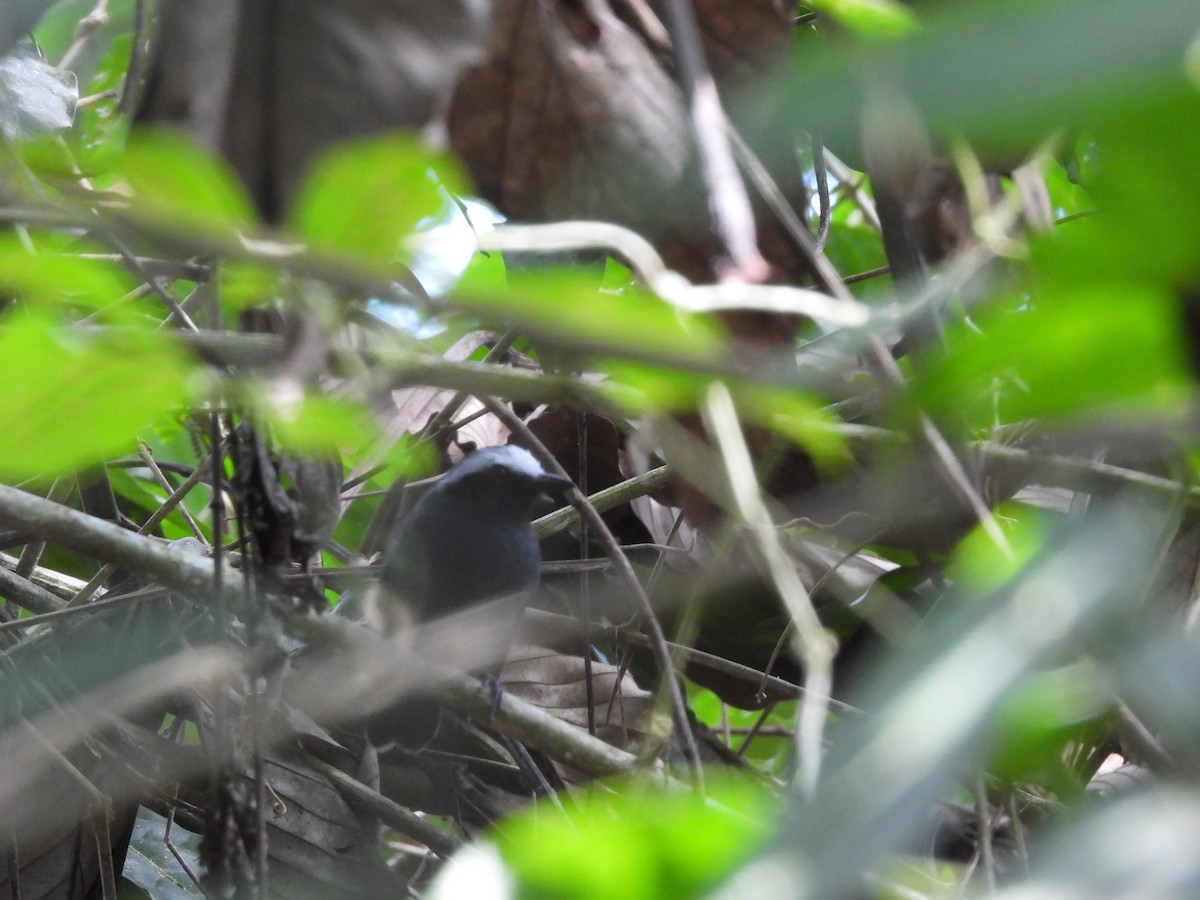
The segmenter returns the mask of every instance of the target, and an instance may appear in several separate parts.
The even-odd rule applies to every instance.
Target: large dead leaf
[[[119,875],[125,846],[138,805],[128,800],[128,781],[110,759],[101,759],[86,748],[79,748],[67,755],[49,754],[47,764],[23,785],[23,795],[16,799],[24,808],[19,827],[7,830],[0,840],[0,848],[12,863],[0,872],[0,896],[82,898],[97,889],[102,865]],[[103,859],[99,849],[104,843],[115,846],[111,859]],[[113,794],[125,794],[124,800],[112,801]]]
[[[324,774],[316,770],[297,753],[280,751],[264,761],[263,776],[278,803],[275,817],[268,816],[268,845],[273,890],[281,883],[291,889],[296,896],[353,896],[370,897],[399,891],[401,881],[384,863],[379,853],[378,822],[352,807]]]
[[[520,645],[511,651],[501,675],[501,682],[508,693],[583,729],[588,728],[588,700],[585,664],[581,657],[562,654],[548,648]],[[651,693],[639,687],[628,672],[623,673],[614,665],[595,662],[591,665],[592,685],[595,708],[596,736],[616,747],[637,753],[649,731],[654,699]],[[559,766],[560,773],[568,780],[579,781],[579,776]]]
[[[685,113],[679,93],[649,47],[600,0],[577,5],[520,0],[498,3],[488,62],[465,75],[456,91],[448,120],[452,146],[467,164],[481,193],[512,218],[537,221],[573,218],[596,218],[637,225],[655,217],[664,191],[671,193],[681,184],[690,156]]]
[[[672,75],[666,34],[644,2],[505,0],[498,4],[487,62],[466,72],[456,89],[448,121],[452,147],[467,165],[480,193],[511,218],[532,221],[591,218],[626,224],[651,236],[669,264],[697,282],[712,280],[711,261],[721,253],[709,226],[708,197],[696,171],[692,137],[682,97]],[[774,0],[744,0],[738,3],[705,0],[696,9],[706,54],[722,89],[732,98],[739,86],[777,61],[787,43],[791,27],[782,5]],[[807,271],[790,238],[770,215],[759,215],[758,228],[764,255],[790,281]],[[805,200],[797,168],[776,176],[784,192],[798,208]],[[762,322],[741,323],[748,331],[763,330]],[[766,332],[777,330],[769,316]]]

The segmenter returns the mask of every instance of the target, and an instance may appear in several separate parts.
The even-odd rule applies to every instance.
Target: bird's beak
[[[569,479],[547,473],[539,477],[539,484],[543,492],[552,495],[558,495],[566,492],[575,487],[574,483]]]

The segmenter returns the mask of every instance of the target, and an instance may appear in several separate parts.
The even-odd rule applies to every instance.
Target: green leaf
[[[56,326],[44,317],[10,312],[0,322],[0,357],[6,361],[0,377],[0,394],[5,400],[0,420],[0,477],[15,479],[42,474],[59,474],[99,461],[105,456],[130,445],[141,428],[176,411],[187,399],[191,367],[170,336],[157,332],[126,329],[85,336]]]
[[[486,253],[479,251],[473,254],[466,268],[457,281],[456,290],[468,294],[487,294],[504,291],[508,284],[508,277],[504,260],[502,254],[495,252]]]
[[[227,166],[194,143],[175,133],[145,129],[132,132],[124,151],[117,161],[117,169],[133,192],[132,209],[135,214],[156,225],[209,232],[227,233],[236,229],[252,227],[257,222],[253,206],[234,174]]]
[[[1043,168],[1042,173],[1049,196],[1052,214],[1058,219],[1094,209],[1095,205],[1085,188],[1070,180],[1066,170],[1057,160],[1051,160]]]
[[[927,378],[917,385],[917,394],[924,407],[958,419],[964,416],[978,427],[1007,422],[1036,418],[1080,419],[1118,412],[1131,416],[1174,414],[1190,395],[1192,387],[1179,334],[1178,301],[1166,290],[1143,284],[1113,281],[1043,291],[1036,302],[1017,301],[978,319],[984,336],[976,336],[961,328],[956,334],[957,350],[932,364]]]
[[[1013,689],[996,712],[997,745],[991,749],[988,771],[1006,779],[1034,780],[1053,789],[1060,789],[1054,782],[1068,779],[1065,765],[1067,740],[1080,738],[1081,726],[1104,714],[1112,705],[1111,680],[1099,665],[1087,661],[1081,661],[1070,665],[1030,674]],[[1081,785],[1061,784],[1060,794]]]
[[[734,385],[734,400],[742,415],[788,439],[807,450],[817,465],[825,470],[841,466],[849,460],[849,453],[844,439],[836,429],[836,419],[817,402],[795,391],[752,385]]]
[[[134,476],[129,470],[112,468],[109,472],[109,480],[115,495],[123,501],[122,511],[140,521],[148,518],[162,505],[165,495],[161,487],[151,481],[148,474],[145,479]],[[194,535],[184,520],[177,507],[160,524],[156,532],[170,541]]]
[[[1082,282],[1144,279],[1167,285],[1183,284],[1195,277],[1200,241],[1200,223],[1195,214],[1195,198],[1200,195],[1200,172],[1194,162],[1200,154],[1200,96],[1145,101],[1140,109],[1109,119],[1098,133],[1100,163],[1087,189],[1099,214],[1082,219],[1035,243],[1033,261],[1040,278],[1067,286]]]
[[[377,434],[369,410],[355,401],[315,393],[293,394],[287,382],[246,385],[246,392],[252,405],[269,424],[273,435],[286,448],[297,453],[314,454],[338,453],[347,448],[359,449]]]
[[[845,441],[836,428],[836,420],[814,399],[797,391],[745,381],[726,380],[740,415],[747,421],[771,430],[807,450],[818,465],[824,468],[836,468],[849,458]],[[694,411],[700,406],[712,382],[711,378],[666,367],[621,360],[609,360],[602,365],[609,377],[600,387],[613,402],[632,415],[651,413],[680,413]]]
[[[844,276],[854,275],[888,265],[879,231],[862,224],[852,224],[840,222],[835,218],[831,223],[828,242],[826,246],[826,254],[837,271]],[[849,207],[850,203],[844,203],[842,207]]]
[[[817,11],[828,15],[850,31],[867,38],[897,38],[916,30],[918,21],[910,9],[896,0],[805,0],[805,5]]]
[[[29,303],[43,304],[49,307],[60,307],[65,302],[79,304],[92,309],[103,309],[113,304],[134,288],[135,283],[121,267],[107,260],[83,258],[79,256],[47,252],[30,252],[14,234],[0,234],[0,286]]]
[[[634,274],[627,266],[610,256],[606,256],[604,266],[604,270],[600,286],[601,290],[612,292],[620,292],[637,285],[637,280]]]
[[[129,69],[132,47],[132,35],[121,35],[113,40],[109,50],[101,60],[95,75],[87,85],[87,95],[98,96],[110,91],[113,96],[78,108],[74,126],[66,137],[75,164],[83,174],[91,179],[94,187],[104,189],[113,187],[113,175],[108,170],[112,168],[127,140],[130,117],[119,112],[120,95]]]
[[[521,897],[596,898],[622,897],[631,900],[697,897],[720,881],[749,856],[758,842],[769,832],[771,802],[764,792],[745,781],[727,780],[708,785],[708,799],[631,781],[614,787],[596,787],[572,805],[569,815],[544,803],[506,821],[495,835],[504,859],[516,875]]]
[[[685,679],[689,709],[703,722],[715,731],[719,732],[727,722],[730,728],[744,730],[733,738],[733,747],[738,748],[743,738],[753,728],[759,731],[740,754],[764,771],[783,777],[792,761],[793,739],[799,703],[795,701],[785,701],[774,703],[764,720],[762,710],[745,710],[722,703],[716,694]],[[778,736],[769,732],[773,729],[782,729],[788,736]],[[779,638],[779,631],[774,631],[773,638],[766,638],[771,645]],[[747,627],[743,617],[742,621],[731,623],[731,627]]]
[[[960,588],[982,595],[996,590],[1016,577],[1043,547],[1048,529],[1048,524],[1042,511],[1020,503],[1006,503],[994,510],[997,521],[1004,525],[1006,537],[1013,552],[1011,556],[1006,556],[978,524],[960,543],[946,569],[946,576]]]
[[[691,373],[660,366],[622,360],[607,360],[601,365],[608,377],[600,386],[609,399],[631,415],[651,413],[677,413],[697,410],[712,379]]]
[[[390,135],[343,144],[328,152],[311,168],[298,193],[290,220],[291,229],[318,249],[349,254],[381,264],[410,257],[403,244],[420,221],[436,215],[447,203],[445,192],[464,193],[466,179],[457,163],[445,155],[432,152],[411,136]]]
[[[481,318],[501,321],[518,327],[530,334],[593,352],[636,358],[656,358],[708,366],[719,363],[725,352],[718,323],[712,317],[682,313],[656,297],[634,288],[620,294],[598,291],[596,272],[576,269],[555,269],[521,277],[517,286],[503,291],[455,291],[455,303]]]
[[[278,295],[279,287],[279,271],[253,262],[237,260],[227,260],[221,266],[219,272],[219,295],[223,310],[237,312],[250,307],[267,303]]]
[[[1091,128],[1137,109],[1157,94],[1186,89],[1184,54],[1196,31],[1195,5],[1188,0],[1005,0],[994,2],[926,4],[931,12],[907,39],[887,45],[829,47],[823,54],[804,46],[785,82],[764,90],[755,106],[755,125],[777,142],[776,149],[783,152],[786,130],[778,127],[780,121],[801,121],[844,158],[853,150],[860,129],[864,75],[883,81],[913,103],[934,134],[958,134],[986,155],[1011,154],[1018,160],[1053,130],[1067,126]]]

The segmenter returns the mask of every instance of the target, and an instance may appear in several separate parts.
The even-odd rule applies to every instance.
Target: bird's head
[[[535,499],[541,494],[560,494],[574,486],[569,479],[546,472],[536,458],[526,449],[512,445],[488,447],[478,450],[453,467],[436,486],[437,491],[464,501],[511,510],[518,516],[526,516]]]

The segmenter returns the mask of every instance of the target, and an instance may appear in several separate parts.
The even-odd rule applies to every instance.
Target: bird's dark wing
[[[432,558],[427,546],[431,538],[430,533],[420,527],[421,522],[410,515],[394,529],[385,546],[384,566],[373,596],[374,614],[386,631],[394,631],[403,625],[412,624],[427,617],[433,579]]]

